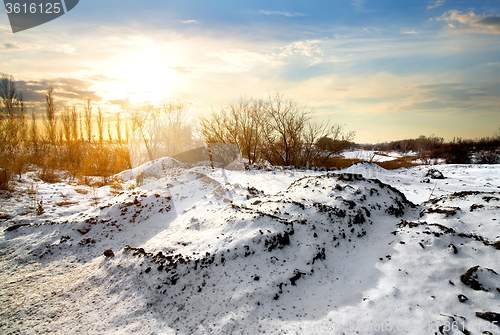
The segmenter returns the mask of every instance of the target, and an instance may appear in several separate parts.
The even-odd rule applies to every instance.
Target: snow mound
[[[207,207],[217,206],[221,207],[235,201],[244,201],[263,194],[263,192],[251,187],[243,187],[238,184],[222,184],[206,175],[199,166],[188,170],[172,171],[167,175],[147,183],[144,187],[123,191],[116,195],[98,203],[83,212],[49,220],[25,221],[13,221],[4,230],[14,242],[17,237],[34,235],[34,242],[21,247],[16,243],[5,244],[5,256],[12,258],[19,257],[25,259],[35,257],[45,263],[62,258],[73,257],[80,262],[88,262],[102,255],[103,250],[110,249],[119,250],[129,244],[141,245],[161,233],[169,233],[170,224],[179,217],[189,212],[193,213],[200,210],[204,213]],[[155,162],[153,171],[164,171],[165,162]],[[171,166],[177,166],[174,160]]]
[[[342,170],[343,172],[350,173],[355,173],[363,175],[363,177],[368,178],[376,178],[378,179],[380,175],[384,174],[387,170],[374,163],[368,162],[357,162],[359,163],[355,163],[348,167]]]
[[[380,180],[367,180],[362,167],[378,168],[360,163],[352,173],[320,175],[311,171],[283,170],[239,172],[203,167],[160,169],[159,178],[146,179],[143,187],[131,189],[133,182],[113,190],[109,187],[98,188],[99,203],[95,204],[92,188],[80,185],[36,183],[46,211],[42,216],[25,208],[34,184],[18,183],[19,192],[7,199],[1,198],[0,230],[0,327],[2,334],[28,333],[151,334],[365,334],[479,334],[489,328],[494,335],[500,334],[487,319],[499,315],[500,285],[499,231],[500,203],[499,180],[496,166],[440,166],[447,179],[433,181],[433,186],[419,181],[429,167],[417,167],[381,172]],[[421,205],[415,207],[402,193]],[[62,199],[73,205],[56,205]]]
[[[175,159],[170,157],[162,157],[145,163],[135,168],[123,171],[114,176],[126,181],[132,180],[141,173],[144,173],[144,179],[153,178],[160,178],[164,176],[168,173],[172,173],[172,170],[184,169],[188,169],[190,167],[188,164],[182,163]]]
[[[329,175],[303,178],[292,184],[286,191],[270,196],[255,197],[239,205],[232,204],[207,216],[192,218],[160,238],[164,247],[148,250],[147,245],[143,247],[124,247],[114,258],[102,263],[103,275],[98,281],[121,282],[124,287],[134,288],[156,320],[161,320],[182,334],[205,333],[259,333],[263,328],[277,333],[276,320],[295,320],[324,317],[328,311],[341,306],[356,304],[363,300],[362,292],[375,285],[379,272],[374,265],[393,248],[379,242],[389,240],[401,216],[413,213],[413,205],[397,190],[376,180],[367,180],[353,174]]]

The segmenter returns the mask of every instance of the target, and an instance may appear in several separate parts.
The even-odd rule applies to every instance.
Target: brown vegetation
[[[31,119],[28,126],[22,94],[18,92],[13,77],[2,73],[0,80],[0,189],[8,189],[8,185],[12,172],[17,173],[20,178],[27,165],[39,166],[38,177],[44,181],[52,183],[60,181],[61,175],[59,171],[63,170],[68,172],[71,177],[81,179],[85,176],[96,176],[101,177],[103,182],[107,182],[108,177],[130,167],[127,148],[120,140],[112,145],[109,137],[107,143],[103,141],[102,134],[103,117],[100,110],[98,115],[99,137],[99,143],[92,142],[92,104],[88,99],[84,112],[85,120],[80,119],[75,107],[66,107],[61,113],[57,111],[53,88],[48,88],[46,96],[46,110],[43,120],[43,126],[40,132],[34,109],[31,113]],[[82,132],[84,123],[86,132]]]
[[[495,134],[494,136],[471,140],[456,138],[449,142],[444,142],[443,138],[433,136],[427,137],[423,135],[416,139],[408,139],[379,144],[373,147],[376,150],[389,151],[397,151],[405,154],[411,151],[418,153],[416,157],[425,161],[432,159],[439,158],[443,159],[449,164],[466,164],[470,163],[487,164],[496,164],[500,163],[500,134]]]
[[[414,162],[414,160],[418,157],[414,156],[405,156],[407,157],[402,157],[392,160],[381,162],[375,162],[375,165],[376,164],[383,168],[387,170],[391,170],[404,167],[405,168],[420,165],[420,164]]]
[[[133,111],[128,119],[123,119],[116,113],[115,134],[117,138],[112,139],[112,125],[98,106],[96,114],[91,99],[87,99],[81,111],[71,105],[58,110],[53,88],[48,88],[45,98],[45,112],[42,122],[38,121],[33,108],[29,122],[22,94],[18,91],[13,77],[2,73],[0,80],[0,190],[8,190],[12,174],[17,174],[20,179],[27,166],[37,166],[37,176],[44,181],[53,183],[61,180],[62,171],[81,184],[94,186],[108,184],[112,175],[131,167],[131,158],[136,166],[150,160],[166,156],[187,160],[211,160],[226,165],[240,157],[250,164],[262,164],[341,169],[363,160],[341,158],[337,156],[347,148],[353,146],[354,132],[344,132],[344,126],[312,123],[312,111],[300,106],[293,100],[284,98],[279,92],[272,93],[265,99],[243,98],[220,109],[201,119],[201,130],[189,120],[191,116],[186,103],[166,103],[159,107]],[[370,146],[372,150],[402,152],[404,157],[389,161],[374,163],[386,169],[414,166],[417,158],[425,162],[433,158],[443,158],[448,163],[500,163],[500,136],[496,135],[491,138],[468,140],[457,139],[447,143],[435,136],[397,141]],[[92,137],[94,122],[97,126],[97,140]],[[417,156],[408,156],[408,152],[415,152]],[[88,177],[100,177],[100,182]]]
[[[210,116],[201,120],[205,138],[208,143],[227,143],[237,145],[240,149],[243,157],[251,164],[266,162],[272,165],[313,167],[318,166],[324,166],[329,158],[342,152],[354,137],[354,132],[344,133],[342,125],[333,125],[313,123],[310,116],[311,111],[297,105],[293,100],[285,99],[278,91],[273,94],[270,94],[266,100],[243,98],[218,111],[213,111]]]
[[[356,163],[362,162],[364,160],[355,158],[331,157],[329,157],[324,161],[322,166],[330,170],[338,170],[346,168]]]

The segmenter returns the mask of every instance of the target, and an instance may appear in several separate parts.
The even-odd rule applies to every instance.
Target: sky
[[[310,109],[313,122],[345,125],[345,129],[356,132],[355,142],[374,143],[433,135],[449,140],[455,137],[472,138],[491,136],[500,131],[500,2],[496,0],[455,1],[377,0],[324,1],[268,0],[218,1],[196,0],[175,1],[85,0],[61,17],[42,25],[13,34],[5,8],[0,11],[0,72],[13,76],[28,105],[43,109],[47,88],[53,87],[60,110],[65,106],[81,106],[88,97],[109,116],[148,104],[157,105],[162,101],[179,100],[192,103],[201,116],[244,97],[264,98],[278,90],[284,97]]]

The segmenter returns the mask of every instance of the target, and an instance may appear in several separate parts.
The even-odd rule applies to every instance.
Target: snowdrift
[[[297,181],[285,191],[272,196],[254,198],[240,205],[230,205],[208,217],[194,216],[182,227],[165,238],[166,248],[155,249],[127,247],[105,265],[110,278],[128,276],[131,282],[126,285],[139,288],[139,293],[148,303],[150,312],[181,333],[258,333],[264,330],[280,332],[275,322],[299,321],[305,319],[321,319],[331,310],[362,301],[362,292],[375,285],[381,273],[374,267],[380,257],[385,257],[392,248],[376,246],[389,240],[399,218],[414,211],[413,206],[399,191],[376,180],[366,180],[359,175],[347,174],[304,178]],[[120,266],[124,263],[133,264],[125,269]]]
[[[248,177],[253,186],[236,184],[234,180],[242,180],[240,172],[212,171],[204,167],[189,168],[171,159],[152,162],[143,187],[123,191],[80,213],[36,221],[29,225],[11,224],[3,231],[0,243],[2,275],[0,325],[3,333],[25,332],[142,334],[316,334],[320,333],[369,334],[427,334],[500,333],[493,327],[500,298],[498,218],[500,214],[500,193],[493,191],[463,191],[445,194],[416,205],[395,187],[357,173],[344,173],[297,177],[301,172],[256,172]],[[430,187],[421,182],[423,172],[414,167],[401,177],[381,169],[376,172],[386,179],[404,178],[407,183],[397,184],[400,189],[411,189],[410,195]],[[279,192],[266,194],[258,189],[271,179],[296,178],[289,187]],[[371,164],[357,164],[348,171],[365,173],[373,170]],[[434,181],[444,188],[449,179]]]

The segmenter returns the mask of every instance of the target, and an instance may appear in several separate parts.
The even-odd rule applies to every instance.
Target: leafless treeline
[[[12,76],[3,73],[0,78],[0,168],[2,172],[13,171],[20,176],[28,163],[42,167],[43,178],[50,179],[53,170],[65,170],[76,178],[92,175],[107,177],[131,166],[130,160],[137,160],[138,164],[163,156],[173,156],[211,144],[214,150],[227,147],[217,147],[214,143],[224,143],[240,149],[243,157],[251,164],[292,165],[308,167],[320,166],[331,156],[341,152],[354,138],[354,132],[344,132],[341,125],[320,124],[312,122],[312,112],[303,107],[299,107],[293,100],[286,99],[278,92],[268,95],[267,99],[242,98],[238,101],[214,111],[199,122],[193,119],[192,111],[186,103],[169,102],[157,107],[142,108],[131,112],[124,118],[117,114],[112,126],[109,117],[106,124],[102,110],[93,106],[91,101],[87,100],[82,109],[71,106],[58,111],[52,87],[48,89],[45,96],[45,112],[41,120],[37,120],[34,110],[28,111]],[[147,154],[134,155],[141,151]]]
[[[119,115],[116,124],[117,140],[113,143],[109,122],[108,124],[108,140],[104,144],[104,121],[102,111],[98,108],[96,122],[93,122],[93,108],[90,100],[87,101],[82,114],[74,107],[66,107],[62,111],[58,111],[56,106],[53,88],[48,88],[45,97],[45,115],[38,121],[33,108],[29,114],[21,93],[18,91],[13,77],[5,74],[0,74],[0,180],[8,180],[12,171],[20,176],[28,164],[36,165],[42,168],[40,178],[48,180],[58,180],[54,170],[66,170],[72,177],[95,176],[101,176],[104,180],[111,175],[129,167],[128,151],[126,147],[122,145],[122,132]],[[98,140],[94,141],[92,126],[97,123]]]
[[[252,164],[266,162],[272,165],[281,165],[288,166],[292,165],[305,167],[320,166],[330,157],[341,152],[354,138],[354,132],[344,132],[341,125],[318,124],[312,121],[312,111],[298,105],[292,100],[286,99],[278,92],[274,92],[265,99],[242,98],[238,101],[211,113],[208,117],[202,119],[201,121],[205,137],[209,143],[232,143],[238,145],[244,157]]]

